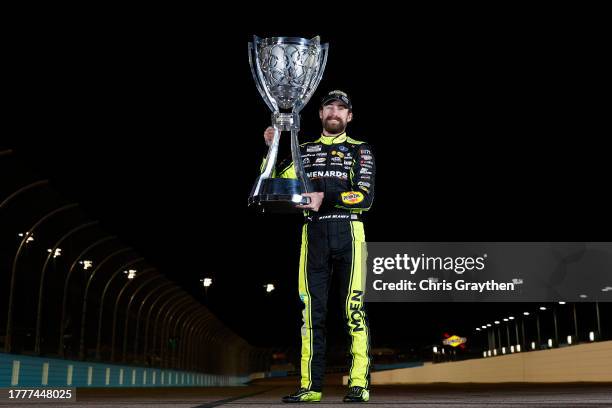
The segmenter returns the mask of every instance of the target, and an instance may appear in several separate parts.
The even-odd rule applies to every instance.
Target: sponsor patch
[[[308,152],[306,153],[311,153],[320,152],[322,148],[322,146],[320,145],[317,145],[313,146],[307,146],[306,151]]]
[[[371,175],[372,173],[366,168],[361,168],[360,170],[360,174],[365,175]]]
[[[362,154],[361,159],[366,161],[370,161],[372,160],[372,156],[370,155],[363,155]]]
[[[339,148],[338,149],[343,152],[349,151],[347,150],[349,149],[345,146],[339,146]]]
[[[339,171],[331,171],[327,170],[329,171],[317,171],[307,172],[307,176],[310,178],[332,177],[335,177],[341,179],[347,179],[348,177],[348,173]]]
[[[326,161],[326,158],[317,158],[315,161],[315,163],[322,163]]]
[[[341,195],[342,202],[346,204],[355,204],[359,203],[363,201],[364,197],[363,193],[356,191],[350,191],[348,192],[342,192]]]

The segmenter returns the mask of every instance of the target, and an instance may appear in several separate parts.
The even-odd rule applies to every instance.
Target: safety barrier
[[[178,387],[238,386],[245,384],[251,379],[247,376],[216,375],[190,371],[182,371],[145,367],[129,366],[57,359],[0,353],[0,387],[14,387],[18,386],[35,387]]]

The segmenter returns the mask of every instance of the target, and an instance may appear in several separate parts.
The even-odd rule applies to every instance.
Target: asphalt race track
[[[372,386],[370,405],[377,407],[480,407],[612,407],[612,384],[579,384],[501,384],[497,385],[471,384],[462,385],[440,384],[416,386]],[[173,407],[190,408],[227,407],[232,408],[245,407],[252,408],[276,406],[287,406],[279,400],[282,396],[295,390],[296,379],[276,379],[258,381],[252,385],[240,387],[196,388],[166,389],[157,388],[107,389],[77,389],[77,402],[60,405],[49,403],[38,404],[21,403],[17,404],[0,403],[0,406],[73,407],[77,406],[108,407],[169,408]],[[347,406],[341,402],[346,389],[338,383],[337,377],[323,392],[324,397],[322,402],[315,405],[322,407],[336,407]]]

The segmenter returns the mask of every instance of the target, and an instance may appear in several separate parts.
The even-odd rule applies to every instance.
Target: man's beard
[[[343,132],[344,131],[346,127],[346,123],[339,119],[338,120],[333,122],[328,119],[326,119],[323,123],[323,127],[326,132],[332,134],[339,134]]]

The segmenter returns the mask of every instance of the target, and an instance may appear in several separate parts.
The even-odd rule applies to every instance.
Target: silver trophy
[[[253,42],[248,44],[250,66],[257,88],[265,102],[272,112],[272,125],[275,131],[274,136],[266,157],[264,169],[256,181],[249,197],[249,204],[274,212],[287,212],[296,211],[295,205],[309,203],[309,198],[300,195],[305,192],[312,192],[310,180],[305,174],[301,158],[298,137],[300,126],[299,112],[303,109],[315,91],[322,77],[326,63],[328,51],[328,44],[321,44],[318,36],[311,39],[288,37],[275,37],[262,39],[254,35]],[[272,178],[276,164],[281,131],[291,131],[291,154],[297,179]]]

